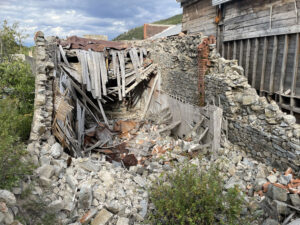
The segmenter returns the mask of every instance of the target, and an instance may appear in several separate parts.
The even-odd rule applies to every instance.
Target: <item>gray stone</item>
[[[258,191],[262,189],[263,184],[267,183],[267,180],[263,178],[258,178],[255,180],[254,189],[256,191]]]
[[[85,160],[87,161],[79,162],[79,166],[84,169],[90,172],[98,172],[100,169],[99,165],[96,164],[96,163],[89,160]]]
[[[146,200],[142,200],[140,203],[142,209],[141,210],[139,214],[140,214],[144,219],[147,213],[148,205],[148,201]]]
[[[134,180],[139,186],[144,187],[146,185],[146,181],[144,180],[145,179],[138,175],[134,177]]]
[[[119,217],[116,225],[129,225],[129,219],[124,217]]]
[[[9,191],[5,190],[0,190],[0,201],[4,201],[8,206],[14,206],[16,203],[16,199],[14,195],[14,194]]]
[[[110,187],[115,183],[115,179],[113,175],[108,171],[104,170],[103,170],[99,172],[99,177],[103,182],[104,186],[109,187]]]
[[[273,205],[274,205],[276,209],[278,214],[283,215],[287,215],[289,211],[287,207],[287,204],[283,202],[276,200],[273,201]]]
[[[287,175],[289,176],[282,175],[278,178],[278,182],[281,184],[286,185],[289,183],[290,183],[290,182],[292,178],[292,174]]]
[[[113,216],[114,215],[105,209],[102,209],[95,218],[95,219],[92,220],[91,225],[105,225]]]
[[[66,181],[73,191],[74,189],[75,191],[76,186],[77,188],[78,182],[75,178],[75,177],[69,174],[67,174],[66,177]]]
[[[285,115],[283,116],[284,122],[285,122],[290,125],[292,125],[296,123],[296,118],[294,116],[290,115]]]
[[[272,183],[276,183],[277,181],[277,177],[274,175],[270,175],[266,178]]]
[[[300,223],[300,218],[299,218],[297,219],[296,219],[288,224],[289,225],[299,225]]]
[[[290,194],[289,196],[293,205],[296,207],[300,207],[300,198],[298,194]]]
[[[53,166],[49,165],[44,165],[38,168],[37,169],[36,171],[39,176],[42,177],[49,178],[47,179],[51,178],[54,173],[54,169]]]
[[[14,215],[12,211],[12,210],[9,209],[8,212],[4,213],[5,218],[4,219],[4,224],[9,225],[11,225],[14,221]]]
[[[286,200],[287,202],[287,192],[286,190],[275,186],[271,184],[268,186],[267,197],[268,195],[271,199],[285,202]]]
[[[230,178],[226,183],[224,187],[224,188],[228,190],[228,189],[233,188],[236,186],[238,186],[241,190],[245,190],[246,188],[245,182],[242,180],[234,176]]]
[[[56,144],[52,145],[51,150],[51,156],[56,159],[60,158],[63,152],[63,148],[62,147],[59,143],[54,143]]]
[[[92,189],[90,185],[91,184],[83,184],[80,188],[80,192],[78,194],[78,208],[87,209],[89,209],[91,207],[92,201]]]
[[[50,208],[55,212],[57,212],[61,211],[64,207],[64,202],[62,200],[58,199],[59,200],[56,200],[50,203],[48,206]]]
[[[257,100],[258,96],[257,98],[257,95],[245,95],[247,96],[243,96],[242,99],[242,104],[246,106],[246,105],[250,105],[254,104]]]
[[[269,218],[265,220],[262,225],[280,225],[278,221],[277,221]]]

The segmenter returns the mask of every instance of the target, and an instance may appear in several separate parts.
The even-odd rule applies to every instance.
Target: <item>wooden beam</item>
[[[223,41],[222,43],[222,53],[221,54],[223,58],[225,58],[225,54],[224,56],[225,50],[225,45]]]
[[[250,56],[250,49],[251,45],[250,40],[249,38],[247,41],[246,57],[246,62],[245,71],[245,75],[248,79],[249,82],[249,72]]]
[[[237,51],[236,53],[237,49],[237,45],[235,40],[233,43],[233,59],[236,59],[236,55]]]
[[[266,63],[267,55],[268,41],[266,36],[264,39],[263,57],[262,62],[261,82],[260,83],[260,96],[262,96],[262,91],[264,88],[264,81],[265,75]]]
[[[273,94],[274,92],[274,83],[275,69],[277,53],[278,45],[278,37],[276,36],[274,36],[273,48],[272,57],[271,68],[270,79],[269,90],[269,94]]]
[[[239,62],[240,66],[242,66],[243,58],[243,40],[241,40],[240,43],[240,47],[239,58]]]
[[[282,96],[281,96],[283,93],[284,88],[284,84],[286,72],[287,61],[288,53],[289,38],[287,34],[285,36],[284,47],[282,63],[281,68],[280,86],[279,88],[280,96],[280,103],[282,103]]]
[[[66,64],[66,65],[70,66],[70,65],[66,57],[66,55],[61,45],[59,45],[59,49],[62,57],[63,59]]]
[[[160,75],[160,73],[156,75],[154,82],[149,95],[148,99],[146,103],[142,117],[142,119],[144,119],[148,110],[153,94],[157,83]]]
[[[299,33],[297,33],[296,36],[295,52],[294,59],[293,72],[293,76],[291,86],[291,97],[292,97],[290,102],[291,106],[291,114],[293,114],[293,109],[295,104],[295,100],[294,99],[296,87],[298,72],[299,53]]]
[[[126,96],[125,89],[125,81],[126,83],[125,76],[125,66],[124,55],[124,51],[118,51],[118,56],[120,64],[121,73],[122,81],[122,96],[124,97]]]
[[[230,42],[227,42],[227,59],[231,59],[230,54]]]
[[[257,37],[255,40],[255,46],[253,60],[253,64],[252,79],[252,87],[255,88],[256,78],[257,62],[258,58],[258,54],[259,40]]]

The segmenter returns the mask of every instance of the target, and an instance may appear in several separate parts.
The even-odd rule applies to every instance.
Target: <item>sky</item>
[[[41,30],[47,36],[58,36],[61,38],[74,35],[81,36],[85,34],[101,34],[108,35],[110,40],[129,29],[148,23],[167,18],[183,12],[176,0],[50,0],[0,0],[0,22],[6,19],[11,24],[15,22],[19,23],[20,30],[25,34],[29,34],[24,43],[29,46],[33,44],[33,37],[35,32]]]

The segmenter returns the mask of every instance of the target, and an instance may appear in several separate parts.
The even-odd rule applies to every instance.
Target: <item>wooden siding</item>
[[[266,1],[258,0],[244,0],[242,1],[233,1],[224,5],[224,10],[225,14],[224,19],[224,31],[223,35],[224,41],[243,39],[276,35],[300,32],[299,17],[298,7],[300,10],[300,0],[264,0]]]
[[[211,5],[211,1],[199,1],[195,3],[190,5],[188,5],[183,7],[183,11],[182,28],[183,31],[187,31],[189,33],[203,32],[206,35],[212,35],[216,36],[217,27],[215,22],[216,12],[216,7],[215,7]]]

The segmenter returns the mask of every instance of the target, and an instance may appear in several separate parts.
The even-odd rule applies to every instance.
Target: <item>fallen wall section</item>
[[[277,167],[287,167],[291,166],[297,169],[300,165],[300,125],[296,123],[295,117],[282,112],[277,104],[272,100],[268,100],[264,97],[258,97],[256,90],[249,85],[247,79],[244,75],[243,68],[238,66],[236,60],[226,60],[222,57],[221,59],[214,49],[210,54],[211,66],[205,77],[205,81],[206,103],[212,103],[220,106],[223,110],[225,118],[228,119],[229,129],[229,140],[233,143],[237,144],[241,146],[255,157],[261,160],[272,164]]]

